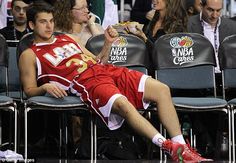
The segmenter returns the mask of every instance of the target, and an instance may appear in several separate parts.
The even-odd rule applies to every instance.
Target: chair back
[[[9,64],[8,68],[9,72],[9,96],[17,100],[21,100],[23,96],[22,95],[21,83],[20,78],[18,64],[18,62],[17,47],[8,47],[9,51],[9,59],[8,64]]]
[[[8,47],[5,39],[0,33],[0,92],[4,93],[4,95],[6,95],[8,91]]]
[[[30,46],[33,42],[33,37],[34,39],[33,34],[31,31],[30,33],[28,33],[22,37],[20,41],[19,42],[17,49],[17,55],[19,60],[19,57],[23,51],[30,47]]]
[[[216,65],[215,60],[214,50],[211,44],[208,39],[203,36],[199,34],[191,33],[175,33],[173,34],[168,34],[161,37],[155,42],[152,56],[155,68],[155,72],[156,78],[162,82],[167,84],[170,88],[175,89],[204,89],[211,88],[215,90],[215,83],[214,66]]]
[[[119,38],[113,43],[110,51],[108,63],[115,64],[113,65],[119,66],[123,66],[127,67],[132,68],[132,67],[138,70],[138,66],[140,71],[142,71],[141,68],[142,67],[147,69],[149,66],[149,57],[147,51],[145,42],[136,36],[128,34],[120,34]],[[104,44],[104,40],[105,40],[104,34],[103,34],[92,37],[87,41],[86,48],[90,51],[95,55],[98,55],[100,51],[101,51]]]
[[[232,35],[227,37],[222,41],[222,42],[219,48],[219,57],[220,67],[222,71],[223,95],[225,99],[225,90],[228,89],[236,88],[236,63],[236,35]]]
[[[8,59],[8,54],[7,56],[8,51],[8,47],[5,39],[0,33],[0,55],[1,53],[0,58],[0,66],[4,66],[7,67]]]

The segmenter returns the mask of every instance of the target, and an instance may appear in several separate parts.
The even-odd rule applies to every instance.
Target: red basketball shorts
[[[98,64],[92,67],[88,68],[85,72],[74,78],[73,83],[71,87],[71,92],[81,97],[81,99],[91,107],[102,119],[111,130],[119,128],[123,124],[124,119],[118,115],[111,113],[111,109],[114,102],[117,98],[123,96],[127,98],[137,109],[142,108],[147,108],[149,103],[144,102],[143,97],[144,88],[145,82],[148,76],[141,73],[137,71],[131,70],[124,67],[118,67],[108,64],[104,65]]]

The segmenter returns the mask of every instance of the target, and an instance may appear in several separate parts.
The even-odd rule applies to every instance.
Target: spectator
[[[183,32],[187,31],[187,14],[184,5],[184,1],[182,0],[153,0],[153,7],[156,11],[154,16],[149,25],[147,28],[146,32],[145,32],[148,39],[152,43],[153,43],[161,36],[168,33],[172,33]]]
[[[60,31],[77,35],[80,37],[81,43],[85,46],[87,42],[88,39],[93,36],[104,33],[104,31],[101,25],[96,23],[95,22],[96,17],[92,14],[89,14],[88,6],[86,0],[62,0],[57,2],[53,5],[58,9],[56,10],[54,15],[55,21],[56,31]]]
[[[200,13],[201,11],[201,0],[186,0],[186,9],[189,16],[195,15]]]
[[[152,52],[154,42],[160,37],[168,33],[172,33],[183,32],[187,31],[187,21],[188,17],[187,13],[185,9],[185,1],[183,0],[153,0],[152,3],[154,11],[155,9],[155,14],[144,32],[137,27],[139,26],[136,26],[136,30],[135,31],[131,25],[131,27],[127,26],[127,31],[141,37],[146,43],[149,50],[149,54],[153,53]],[[154,76],[153,68],[150,68],[150,71],[149,71],[152,76]]]
[[[217,63],[217,68],[216,66],[215,71],[216,73],[220,73],[219,63],[218,58],[218,49],[219,45],[224,39],[226,37],[233,34],[236,34],[236,23],[230,19],[221,17],[221,11],[223,7],[223,1],[221,0],[202,0],[202,11],[200,14],[190,17],[188,23],[188,32],[199,33],[203,35],[209,39],[213,46],[215,50],[215,54]],[[222,75],[217,75],[220,76]]]
[[[62,34],[57,36],[53,35],[54,25],[53,10],[48,3],[35,3],[27,11],[27,17],[29,21],[29,25],[34,31],[34,43],[20,55],[19,63],[20,73],[24,91],[28,97],[48,93],[57,98],[62,98],[67,95],[67,90],[76,95],[80,94],[81,99],[89,105],[99,116],[110,129],[116,129],[120,127],[125,120],[134,129],[140,134],[152,140],[154,144],[159,146],[170,154],[173,160],[178,161],[191,161],[195,162],[206,161],[211,161],[201,157],[189,147],[186,145],[181,133],[177,115],[171,100],[169,89],[167,86],[139,72],[122,67],[116,67],[112,65],[106,64],[107,60],[107,56],[113,41],[117,39],[118,33],[112,27],[108,27],[105,31],[105,45],[99,55],[95,56],[91,53],[83,46],[79,44],[77,37],[70,35]],[[135,108],[143,107],[147,101],[155,101],[157,105],[160,120],[167,130],[172,138],[172,140],[167,140],[143,117],[139,114]]]
[[[28,4],[24,3],[23,0],[13,0],[11,4],[11,10],[13,17],[13,24],[10,24],[4,28],[0,30],[0,32],[6,39],[7,40],[20,40],[24,34],[28,33],[30,31],[27,27],[26,9],[28,6]],[[9,42],[8,45],[11,46],[15,46],[18,45],[14,42]]]
[[[184,0],[154,0],[152,1],[153,9],[155,9],[155,13],[146,30],[144,35],[143,31],[136,27],[137,29],[138,30],[133,30],[128,27],[127,30],[132,33],[141,37],[146,41],[148,41],[148,44],[151,45],[150,49],[152,49],[152,45],[159,37],[165,34],[170,33],[184,32],[187,31],[187,13],[185,9],[184,2]]]

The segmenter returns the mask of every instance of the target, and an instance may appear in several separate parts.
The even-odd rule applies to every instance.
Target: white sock
[[[152,138],[152,142],[156,145],[160,147],[162,146],[162,143],[167,139],[165,138],[159,133],[158,133]]]
[[[185,140],[184,139],[183,135],[178,135],[176,136],[171,138],[171,139],[173,142],[177,142],[181,144],[186,144]]]

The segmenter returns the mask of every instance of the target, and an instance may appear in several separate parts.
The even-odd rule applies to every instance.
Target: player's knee
[[[130,107],[129,106],[130,104],[128,100],[124,97],[120,97],[116,99],[114,103],[112,108],[112,112],[118,114],[123,117],[127,117],[126,116],[128,113],[130,109],[129,109]]]
[[[170,90],[169,86],[163,83],[161,83],[159,87],[159,90],[162,95],[169,95],[170,94]]]

